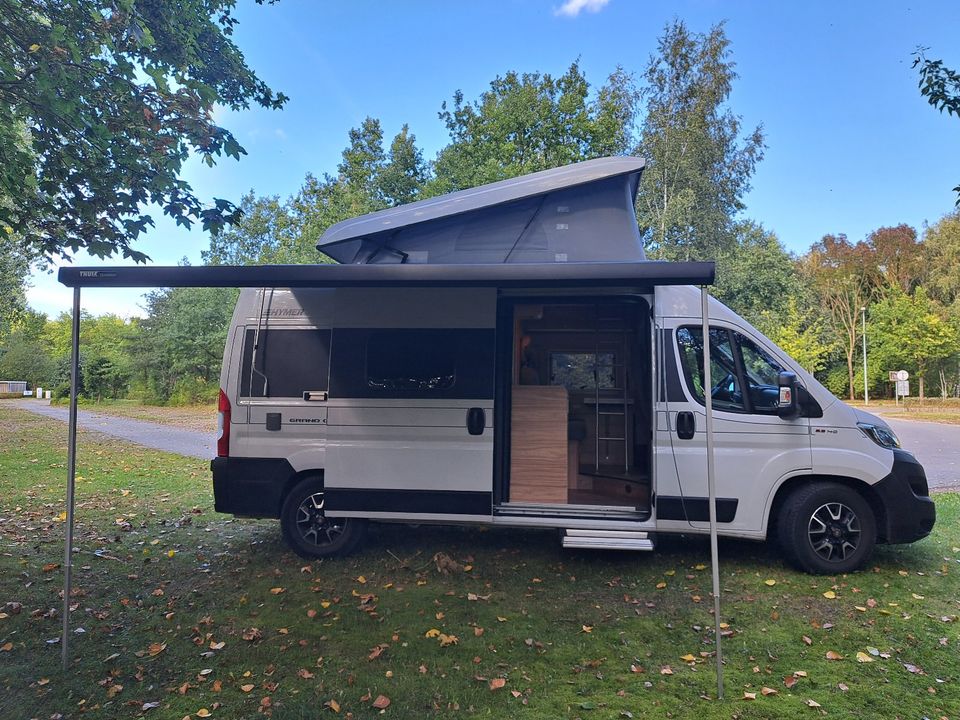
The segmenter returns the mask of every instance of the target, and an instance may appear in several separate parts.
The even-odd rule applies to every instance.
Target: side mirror
[[[787,371],[779,372],[778,379],[779,392],[778,407],[778,416],[784,419],[789,419],[795,417],[799,414],[798,395],[798,386],[796,374]]]

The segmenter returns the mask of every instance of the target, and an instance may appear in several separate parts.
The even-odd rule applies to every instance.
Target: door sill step
[[[620,550],[651,551],[655,548],[654,543],[647,532],[639,531],[597,530],[593,529],[566,529],[563,535],[562,544],[564,548],[608,549]]]

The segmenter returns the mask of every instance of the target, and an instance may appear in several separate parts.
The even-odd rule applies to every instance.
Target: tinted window
[[[366,380],[368,388],[388,392],[405,391],[428,394],[451,389],[456,385],[456,363],[457,349],[450,334],[442,330],[382,330],[371,335],[367,344],[366,369]]]
[[[736,337],[741,350],[744,368],[745,377],[752,409],[761,413],[777,411],[779,395],[778,375],[784,368],[761,347],[757,345],[751,340],[737,333]]]
[[[324,391],[328,386],[330,341],[330,330],[305,329],[261,330],[258,338],[255,329],[247,329],[245,338],[242,361],[240,397],[301,397],[304,391]],[[254,351],[255,338],[258,343],[254,363]]]
[[[711,328],[710,332],[712,401],[715,409],[741,412],[745,410],[744,401],[728,331],[721,328]],[[698,402],[704,403],[703,336],[701,328],[680,328],[677,332],[677,340],[680,352],[681,363],[688,387]]]

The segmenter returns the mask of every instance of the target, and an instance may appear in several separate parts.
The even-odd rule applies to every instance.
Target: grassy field
[[[937,398],[928,398],[921,404],[918,398],[908,398],[904,401],[897,403],[893,400],[873,400],[868,407],[861,402],[851,404],[871,412],[878,413],[885,417],[908,420],[954,424],[960,424],[960,401],[954,398],[945,399]]]
[[[239,521],[213,513],[207,464],[80,434],[71,670],[64,676],[59,668],[65,426],[29,413],[3,408],[0,428],[0,718],[262,718],[371,717],[658,718],[960,718],[960,495],[938,495],[939,522],[932,537],[911,546],[880,549],[868,571],[843,577],[809,577],[786,569],[772,549],[749,543],[721,542],[726,700],[715,699],[708,544],[701,539],[662,541],[653,555],[563,551],[554,533],[404,526],[376,526],[358,555],[343,560],[308,563],[284,550],[276,522]]]

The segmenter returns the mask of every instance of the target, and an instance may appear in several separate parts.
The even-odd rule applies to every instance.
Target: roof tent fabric
[[[715,267],[713,262],[615,262],[497,265],[318,265],[92,267],[60,267],[58,281],[69,287],[391,287],[416,286],[449,287],[637,287],[648,288],[659,285],[704,285],[714,283]]]
[[[643,262],[645,258],[633,204],[645,161],[631,157],[610,157],[588,161],[460,191],[347,220],[329,227],[317,244],[317,248],[341,263],[364,264],[455,264],[599,262]]]

